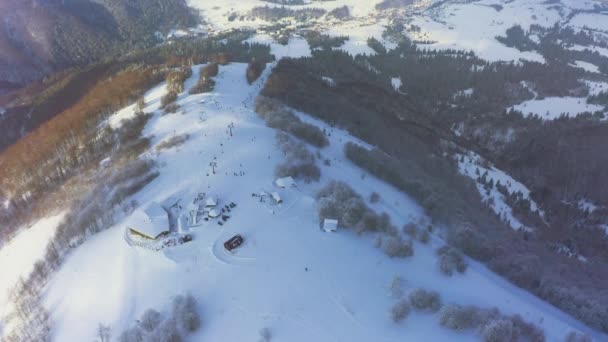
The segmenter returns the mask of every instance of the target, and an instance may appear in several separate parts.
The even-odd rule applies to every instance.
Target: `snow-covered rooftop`
[[[148,238],[155,239],[160,235],[169,231],[169,226],[168,215],[165,209],[157,203],[153,202],[147,206],[144,210],[136,210],[126,224],[128,228],[148,237]]]

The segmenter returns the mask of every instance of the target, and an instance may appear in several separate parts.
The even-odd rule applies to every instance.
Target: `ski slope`
[[[222,227],[213,222],[191,229],[195,241],[158,252],[129,246],[124,240],[124,221],[96,235],[72,252],[45,290],[44,304],[49,310],[54,322],[52,334],[55,341],[93,341],[98,323],[109,324],[115,337],[149,308],[163,309],[171,296],[189,292],[199,300],[203,326],[191,337],[191,341],[240,341],[257,339],[259,329],[269,327],[275,341],[476,341],[480,338],[472,331],[456,332],[442,328],[435,314],[413,312],[403,323],[394,324],[388,313],[397,299],[391,297],[390,285],[395,276],[405,279],[405,292],[421,287],[439,291],[444,302],[500,308],[506,314],[518,314],[544,328],[549,341],[561,340],[570,330],[581,330],[604,338],[560,311],[510,284],[475,262],[464,275],[447,278],[438,271],[434,250],[444,243],[435,235],[428,246],[415,242],[415,256],[405,259],[391,259],[373,245],[371,235],[359,236],[343,229],[331,234],[320,231],[313,196],[317,189],[331,179],[344,180],[366,198],[373,190],[381,195],[381,200],[371,206],[376,210],[387,212],[396,226],[426,220],[420,207],[407,196],[351,164],[343,155],[343,145],[350,140],[361,143],[344,131],[331,127],[302,113],[297,116],[330,131],[330,146],[320,150],[322,157],[331,161],[330,165],[322,165],[322,180],[317,183],[299,183],[297,189],[274,189],[273,168],[283,158],[274,141],[274,134],[253,111],[254,100],[270,71],[269,66],[260,80],[249,86],[245,79],[246,64],[234,63],[221,67],[214,92],[197,95],[181,94],[178,101],[182,109],[175,114],[162,115],[158,110],[158,98],[164,91],[164,84],[153,89],[146,94],[147,111],[155,112],[144,131],[157,144],[175,135],[190,134],[190,139],[179,147],[156,153],[153,145],[147,157],[158,159],[161,175],[134,197],[143,206],[153,201],[161,202],[172,196],[187,198],[203,191],[218,195],[221,204],[233,202],[238,205],[231,213],[232,218]],[[262,190],[279,192],[286,202],[279,207],[268,208],[250,195]],[[222,249],[223,242],[238,232],[244,237],[245,243],[231,254]],[[186,83],[186,89],[195,82],[200,66],[195,66],[193,75]],[[132,115],[132,108],[116,113],[121,119]],[[217,163],[216,173],[209,167],[212,160]],[[227,127],[234,124],[232,137]],[[116,116],[109,121],[119,124]]]
[[[41,219],[31,226],[23,229],[17,236],[5,245],[0,248],[0,337],[2,337],[3,326],[2,321],[9,312],[12,306],[9,299],[9,294],[12,288],[21,278],[25,279],[32,272],[34,264],[44,256],[47,244],[52,238],[65,213],[59,213],[55,215]]]

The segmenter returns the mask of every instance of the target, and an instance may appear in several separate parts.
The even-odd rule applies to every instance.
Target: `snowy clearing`
[[[573,65],[574,66],[585,70],[586,71],[593,73],[598,73],[600,72],[599,67],[591,63],[586,62],[582,61],[575,61]]]
[[[482,1],[470,4],[449,3],[427,12],[423,15],[414,18],[411,23],[421,28],[420,32],[411,32],[410,34],[413,39],[433,42],[422,46],[442,50],[449,49],[472,50],[481,58],[491,61],[516,61],[523,59],[531,61],[544,62],[544,58],[539,53],[532,51],[522,52],[514,48],[507,47],[495,39],[496,36],[504,36],[507,29],[515,25],[521,25],[526,31],[532,23],[546,27],[551,26],[562,18],[556,10],[548,9],[546,4],[535,1],[519,1],[501,3],[502,10],[498,11],[492,7],[495,1]]]
[[[548,97],[546,98],[526,101],[511,108],[512,109],[519,111],[528,116],[537,115],[544,120],[553,120],[558,118],[563,115],[570,117],[575,117],[579,114],[586,112],[590,112],[603,111],[604,107],[600,105],[588,104],[586,98],[568,97]]]

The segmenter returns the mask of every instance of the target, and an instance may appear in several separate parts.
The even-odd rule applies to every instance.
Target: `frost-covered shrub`
[[[268,127],[278,129],[293,135],[316,147],[323,147],[328,146],[329,142],[323,131],[316,126],[302,121],[294,112],[290,110],[284,105],[278,101],[261,96],[256,99],[256,111],[260,117],[264,119]]]
[[[138,324],[123,331],[119,338],[119,342],[180,342],[185,339],[186,335],[196,330],[200,327],[200,317],[197,308],[196,300],[190,295],[180,295],[173,298],[169,311],[163,314],[153,309],[149,309],[144,312],[141,317]]]
[[[316,194],[320,221],[327,218],[339,219],[340,226],[355,229],[357,233],[362,233],[366,231],[372,231],[385,232],[395,236],[394,229],[390,222],[390,217],[384,213],[380,215],[373,212],[365,203],[362,197],[353,190],[350,186],[343,182],[331,181]]]
[[[165,109],[168,105],[176,101],[178,96],[177,92],[173,91],[169,91],[168,93],[161,97],[161,108]]]
[[[409,295],[410,302],[414,308],[421,310],[429,310],[435,312],[439,310],[441,306],[441,301],[439,293],[435,291],[428,291],[424,289],[417,289]]]
[[[467,265],[465,260],[461,253],[457,250],[451,247],[447,246],[443,246],[437,250],[438,260],[438,264],[441,272],[449,276],[453,274],[454,270],[460,273],[464,273],[466,271]]]
[[[421,243],[426,244],[430,241],[430,234],[428,230],[424,229],[425,230],[422,230],[418,236],[418,239]]]
[[[408,235],[413,239],[414,239],[417,237],[418,233],[418,227],[415,223],[411,222],[406,224],[405,224],[403,228],[403,232]]]
[[[190,295],[184,296],[177,296],[173,299],[172,308],[172,315],[179,328],[190,332],[194,331],[198,329],[200,325],[200,319],[199,314],[197,308],[197,303],[194,297]]]
[[[153,309],[147,309],[143,314],[140,320],[140,327],[146,331],[149,332],[153,331],[160,323],[162,321],[162,317],[160,313],[157,311]]]
[[[397,299],[401,299],[402,296],[403,298],[403,285],[404,281],[401,277],[395,276],[392,281],[391,283],[391,287],[390,288],[392,297]]]
[[[512,321],[504,318],[499,318],[488,322],[482,327],[481,332],[482,337],[485,342],[510,342],[515,340],[514,337],[515,337],[514,328]]]
[[[269,328],[268,327],[264,327],[259,331],[260,337],[260,342],[270,342],[272,338],[272,334]]]
[[[566,342],[592,342],[592,338],[587,335],[580,333],[572,331],[566,336],[565,341]]]
[[[414,252],[413,247],[411,240],[403,241],[400,237],[396,236],[388,236],[382,240],[382,248],[385,253],[392,258],[393,257],[400,257],[400,258],[412,256]]]
[[[380,195],[376,192],[372,192],[369,199],[370,203],[375,203],[379,202],[380,198]]]
[[[469,329],[473,328],[477,326],[476,314],[476,308],[472,307],[464,307],[459,305],[450,304],[443,306],[439,312],[439,320],[441,325],[447,328],[454,330],[462,330]]]
[[[144,340],[144,333],[143,333],[141,328],[137,326],[135,326],[126,330],[119,336],[118,341],[121,342],[143,342]]]
[[[184,340],[178,329],[177,323],[173,318],[162,321],[161,323],[153,333],[147,336],[147,340],[150,342],[180,342]]]
[[[530,342],[543,342],[546,340],[545,335],[543,330],[534,324],[529,322],[524,321],[522,317],[518,315],[514,315],[509,318],[513,324],[515,330],[515,334],[520,337],[524,340]]]
[[[394,322],[399,322],[405,319],[409,314],[411,310],[410,304],[408,300],[404,299],[396,303],[391,310],[391,317]]]
[[[277,143],[285,157],[283,162],[275,167],[275,176],[280,177],[285,177],[289,176],[302,179],[307,182],[315,181],[319,180],[321,171],[315,163],[316,160],[314,156],[306,147],[303,143],[296,142],[286,134],[282,132],[277,132],[276,137]]]
[[[440,324],[448,329],[458,330],[473,329],[477,328],[484,341],[489,342],[516,341],[539,342],[545,342],[544,332],[534,324],[524,321],[519,315],[509,316],[502,315],[497,308],[483,309],[472,306],[463,306],[451,304],[442,307],[439,313]]]
[[[183,144],[189,139],[189,135],[187,134],[182,134],[184,135],[180,135],[174,136],[168,139],[163,141],[156,146],[156,151],[159,152],[165,149],[168,149],[179,146]]]

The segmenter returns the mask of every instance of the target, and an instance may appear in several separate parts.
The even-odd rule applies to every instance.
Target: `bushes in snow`
[[[405,224],[403,228],[403,232],[408,235],[413,239],[414,239],[417,237],[418,233],[418,226],[412,222]]]
[[[165,149],[168,149],[179,146],[183,144],[189,139],[189,135],[187,134],[182,134],[184,135],[180,135],[174,136],[168,139],[163,141],[156,146],[156,151],[159,152]]]
[[[183,331],[191,332],[197,330],[200,326],[200,317],[197,310],[197,303],[195,299],[190,294],[185,296],[177,296],[173,299],[172,306],[172,318],[176,321],[178,328]]]
[[[410,294],[409,298],[410,302],[414,308],[421,310],[429,310],[435,312],[439,310],[441,306],[441,301],[439,293],[435,291],[430,291],[423,289],[417,289]]]
[[[380,195],[376,192],[372,192],[369,199],[370,203],[375,203],[379,202],[380,198]]]
[[[178,94],[177,92],[172,91],[168,91],[168,93],[162,96],[161,99],[161,108],[164,109],[170,104],[175,102],[177,100]]]
[[[498,316],[497,310],[484,310],[471,306],[463,306],[452,304],[444,305],[439,312],[439,320],[441,325],[452,330],[462,330],[475,328],[495,317]]]
[[[260,337],[260,338],[259,342],[270,342],[272,338],[272,334],[269,328],[268,327],[264,327],[259,331]]]
[[[573,331],[568,334],[565,339],[565,342],[592,342],[592,339],[587,335],[580,333],[575,332]]]
[[[443,246],[437,250],[438,260],[438,264],[441,272],[449,276],[451,276],[455,270],[460,273],[464,273],[466,271],[467,265],[465,260],[462,254],[457,250],[451,247],[447,246]]]
[[[302,122],[301,119],[285,106],[279,102],[259,95],[256,101],[256,113],[265,120],[267,126],[290,133],[312,145],[318,147],[323,147],[328,146],[329,142],[323,131],[321,131],[318,127],[308,123]]]
[[[398,236],[390,236],[390,235],[381,239],[381,248],[390,258],[397,257],[401,258],[413,256],[414,253],[412,241],[411,240],[405,241]]]
[[[285,177],[289,176],[302,179],[307,182],[315,181],[319,180],[321,171],[316,164],[314,155],[309,151],[303,143],[294,141],[290,136],[277,130],[276,137],[277,143],[280,149],[284,154],[284,161],[275,167],[275,175],[278,177]]]
[[[399,322],[405,319],[409,314],[411,310],[411,307],[409,302],[407,299],[403,299],[399,301],[392,307],[391,312],[391,317],[394,322]]]
[[[428,230],[427,229],[423,229],[418,236],[418,239],[421,243],[426,244],[430,241],[430,234]]]
[[[545,342],[544,332],[534,324],[524,321],[519,315],[509,316],[505,316],[497,309],[483,309],[472,306],[463,306],[450,304],[441,308],[439,312],[439,320],[441,325],[452,330],[478,329],[485,342],[503,342],[518,341],[522,340],[532,342]]]
[[[212,62],[205,66],[200,68],[199,78],[196,84],[189,90],[189,94],[198,94],[212,91],[215,85],[215,81],[211,78],[218,75],[219,71],[219,66],[217,62]]]
[[[316,195],[319,217],[321,221],[327,218],[332,219],[338,219],[340,226],[353,229],[360,233],[367,231],[373,231],[389,233],[391,235],[395,235],[395,228],[391,225],[389,216],[386,214],[379,215],[372,211],[365,203],[362,197],[353,190],[350,186],[343,182],[337,181],[330,181],[327,185],[320,189]]]
[[[510,342],[514,340],[514,327],[512,321],[507,319],[501,318],[499,319],[492,320],[485,324],[481,329],[481,334],[484,342]]]
[[[162,318],[161,314],[157,311],[153,309],[147,309],[142,315],[139,326],[144,330],[148,332],[155,330],[157,326],[158,327],[162,320]]]
[[[119,337],[119,342],[179,342],[185,339],[188,334],[197,330],[200,326],[200,317],[198,312],[196,300],[190,295],[180,295],[173,298],[170,310],[164,315],[153,309],[146,310],[137,324],[123,331]]]

